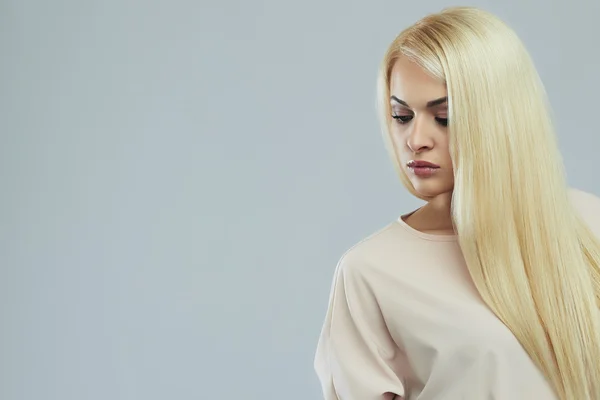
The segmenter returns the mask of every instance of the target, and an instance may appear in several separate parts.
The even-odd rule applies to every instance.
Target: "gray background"
[[[0,0],[0,319],[0,398],[4,400],[161,399],[319,399],[320,389],[311,365],[326,307],[333,270],[340,255],[355,242],[420,204],[401,187],[383,146],[375,113],[375,83],[377,68],[387,45],[401,29],[428,13],[455,4],[447,1],[148,1]],[[561,144],[572,186],[600,195],[597,164],[600,144],[597,96],[600,92],[599,1],[470,1],[500,15],[517,30],[533,54],[556,111]]]

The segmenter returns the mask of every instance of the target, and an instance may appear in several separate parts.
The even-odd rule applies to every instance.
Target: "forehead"
[[[424,69],[414,62],[404,57],[400,57],[395,63],[391,71],[390,80],[390,95],[393,95],[405,101],[412,107],[425,107],[426,102],[442,97],[447,96],[447,90],[445,82],[428,74]]]

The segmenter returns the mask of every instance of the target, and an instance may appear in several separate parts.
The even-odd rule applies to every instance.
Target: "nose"
[[[416,117],[411,127],[407,141],[407,145],[413,153],[419,153],[423,151],[433,149],[433,139],[431,135],[427,133],[428,131],[425,121]]]

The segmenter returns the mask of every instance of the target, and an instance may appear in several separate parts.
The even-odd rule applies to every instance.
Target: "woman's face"
[[[451,192],[454,185],[454,180],[451,157],[449,152],[448,135],[447,89],[445,83],[429,75],[417,64],[402,56],[395,64],[391,72],[390,91],[391,112],[392,116],[391,134],[400,163],[418,193],[424,196],[433,197]],[[433,164],[432,168],[427,167],[428,163]]]

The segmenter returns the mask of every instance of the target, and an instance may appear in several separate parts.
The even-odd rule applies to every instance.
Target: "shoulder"
[[[385,269],[397,259],[398,255],[404,253],[403,249],[407,249],[410,245],[405,230],[399,227],[397,221],[393,221],[369,233],[349,247],[340,257],[338,263],[338,270],[343,274],[354,277],[359,276],[363,276],[365,272],[375,269],[379,270]]]
[[[569,188],[569,196],[575,210],[586,224],[600,237],[600,197],[594,194],[575,188]]]
[[[588,207],[593,207],[600,208],[600,197],[594,194],[584,191],[580,189],[570,187],[568,192],[570,197],[572,201],[575,206]]]

